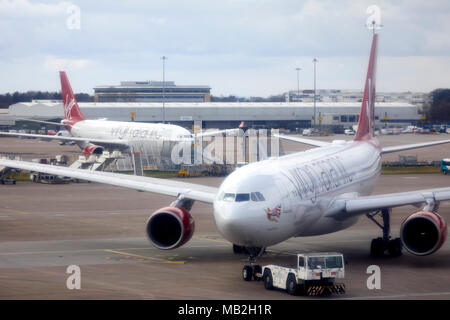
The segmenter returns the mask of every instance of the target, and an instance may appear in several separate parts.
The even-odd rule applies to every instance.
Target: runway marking
[[[102,252],[106,250],[156,250],[160,251],[157,248],[153,247],[137,247],[133,248],[129,248],[107,249],[103,248],[95,249],[91,249],[69,250],[47,251],[36,251],[14,252],[0,252],[0,256],[17,255],[21,255],[44,254],[68,254],[72,253],[95,252]],[[191,248],[208,248],[213,246],[211,245],[199,245],[195,246],[188,246]],[[214,247],[221,247],[226,245],[214,245]]]
[[[106,250],[112,250],[110,249],[98,248],[100,249],[88,249],[72,250],[68,250],[62,251],[64,250],[54,251],[38,251],[18,252],[3,252],[5,253],[0,252],[0,256],[5,255],[14,255],[41,254],[56,254],[73,253],[94,252],[102,252]],[[144,247],[142,248],[120,248],[120,250],[148,250],[155,249],[157,248],[149,247]]]
[[[129,253],[121,251],[107,249],[103,251],[113,253],[124,255],[127,256],[139,257],[138,258],[149,260],[153,260],[165,263],[182,264],[186,263],[183,261],[172,261],[164,259],[157,258],[139,255],[137,254]]]
[[[204,240],[209,241],[222,243],[231,244],[231,242],[224,240],[212,239],[204,237],[198,237],[194,236],[193,238],[199,240]]]
[[[27,214],[30,214],[30,212],[23,211],[19,210],[4,208],[2,208],[0,209],[11,213]],[[0,212],[1,213],[6,213],[4,212]]]

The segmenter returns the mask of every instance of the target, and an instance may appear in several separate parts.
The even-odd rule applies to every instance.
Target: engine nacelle
[[[195,222],[191,215],[186,209],[178,207],[165,207],[154,212],[147,221],[146,230],[148,236],[153,245],[159,249],[168,250],[178,248],[190,240],[195,230]]]
[[[406,218],[401,227],[400,232],[400,237],[405,248],[412,254],[422,256],[431,254],[437,251],[442,246],[446,239],[447,231],[447,223],[440,215],[434,212],[422,211],[413,214]]]
[[[82,153],[83,153],[84,156],[88,157],[93,154],[97,155],[101,155],[103,153],[104,149],[103,147],[95,145],[89,145],[84,148]]]

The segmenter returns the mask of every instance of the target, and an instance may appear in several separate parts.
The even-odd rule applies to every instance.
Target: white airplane
[[[281,136],[279,137],[318,147],[310,150],[246,165],[238,169],[228,176],[218,188],[182,182],[104,172],[87,172],[82,170],[11,160],[0,160],[2,166],[42,172],[87,180],[139,190],[174,196],[176,200],[166,207],[159,209],[149,217],[146,227],[147,235],[155,247],[165,250],[174,249],[188,242],[194,232],[195,224],[190,212],[195,201],[213,204],[215,222],[219,233],[233,244],[235,249],[245,247],[253,266],[243,267],[252,272],[258,267],[253,265],[255,258],[262,252],[263,248],[277,244],[291,238],[326,234],[345,229],[355,224],[360,216],[365,215],[374,221],[375,214],[381,214],[383,222],[378,224],[382,229],[382,237],[372,240],[371,255],[383,255],[386,251],[393,256],[401,255],[402,246],[415,255],[424,256],[437,251],[446,239],[447,225],[443,218],[436,212],[441,201],[450,200],[450,188],[432,189],[377,195],[371,196],[381,169],[381,154],[447,143],[449,140],[382,148],[373,133],[374,122],[375,80],[378,35],[374,33],[358,129],[353,141],[337,141],[330,143],[304,138]],[[401,227],[399,239],[391,239],[389,225],[391,208],[406,205],[422,206],[422,209],[406,218]]]
[[[77,143],[83,151],[83,154],[88,157],[92,154],[96,154],[101,155],[105,149],[114,150],[128,150],[136,142],[143,143],[146,150],[162,152],[163,146],[162,141],[170,145],[182,141],[194,143],[196,138],[218,134],[229,133],[237,131],[237,129],[233,129],[202,133],[193,135],[185,128],[175,125],[159,123],[144,123],[98,120],[87,120],[80,110],[65,72],[61,70],[60,75],[63,104],[65,119],[58,123],[26,119],[21,119],[41,123],[65,126],[70,134],[47,135],[5,132],[0,132],[0,135],[13,136],[19,136],[39,138],[47,140],[57,140],[68,143],[73,142]]]

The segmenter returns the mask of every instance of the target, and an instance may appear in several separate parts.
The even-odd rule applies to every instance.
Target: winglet
[[[60,71],[61,89],[64,111],[65,119],[70,121],[74,123],[85,119],[78,106],[78,104],[74,95],[70,84],[66,74],[64,71]]]
[[[373,37],[368,68],[365,85],[360,115],[358,125],[358,129],[355,136],[354,141],[368,140],[374,136],[374,109],[376,94],[376,76],[377,56],[377,52],[378,34],[374,33]]]

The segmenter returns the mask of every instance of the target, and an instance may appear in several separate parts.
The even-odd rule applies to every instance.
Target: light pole
[[[297,72],[297,95],[298,99],[300,99],[299,84],[299,71],[303,69],[300,68],[298,67],[296,68]]]
[[[315,58],[313,59],[314,67],[314,101],[314,116],[313,127],[315,130],[316,126],[316,63],[319,61]]]
[[[165,60],[167,60],[167,58],[166,56],[162,56],[161,58],[163,61],[163,89],[162,106],[162,119],[163,125],[165,122]]]

